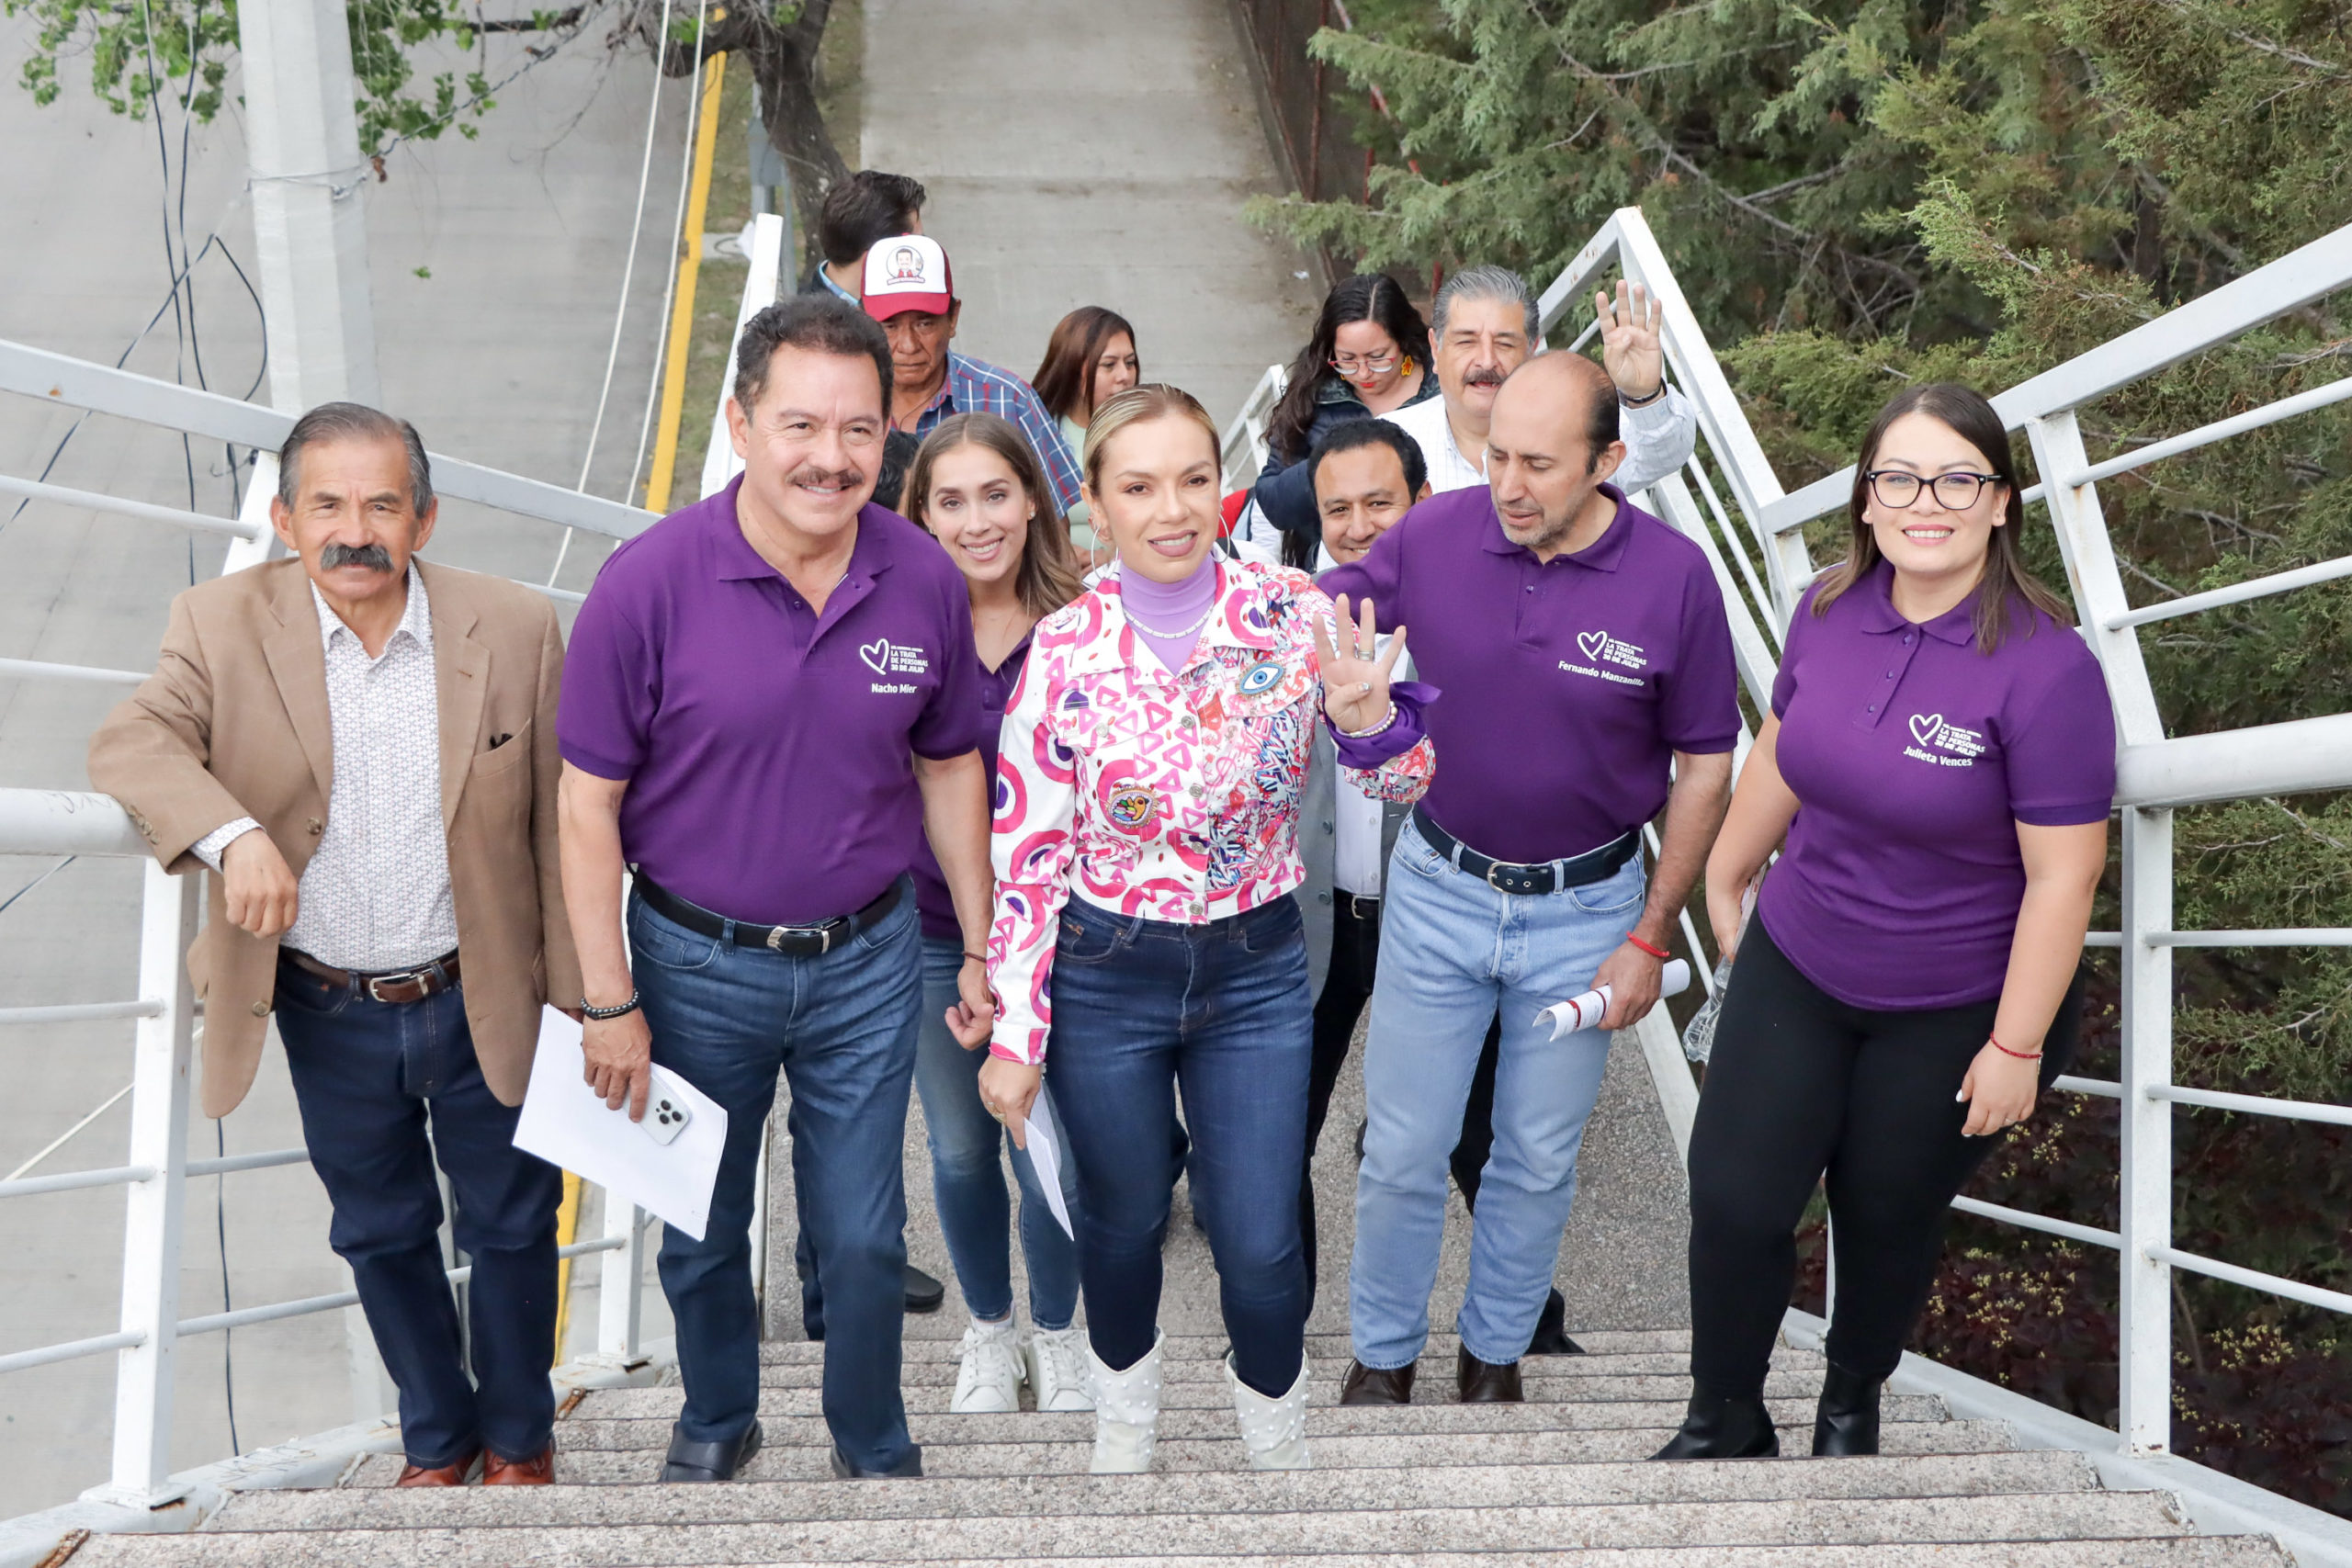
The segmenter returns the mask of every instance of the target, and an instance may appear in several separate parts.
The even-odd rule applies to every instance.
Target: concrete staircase
[[[1313,1472],[1249,1474],[1213,1338],[1170,1338],[1159,1456],[1152,1476],[1090,1478],[1091,1415],[946,1415],[956,1368],[955,1340],[909,1339],[904,1381],[926,1480],[840,1483],[826,1479],[828,1441],[818,1408],[819,1345],[766,1346],[761,1408],[767,1447],[735,1485],[652,1486],[680,1393],[670,1388],[589,1392],[560,1421],[556,1488],[392,1491],[396,1460],[369,1459],[334,1491],[244,1493],[193,1535],[91,1539],[71,1557],[72,1568],[254,1568],[318,1563],[347,1568],[487,1568],[493,1564],[776,1564],[857,1562],[1107,1562],[1159,1568],[1244,1556],[1315,1560],[1329,1568],[1415,1562],[1503,1564],[1577,1551],[1598,1568],[2252,1568],[2291,1562],[2268,1538],[2195,1536],[2167,1494],[2105,1491],[2080,1453],[2018,1448],[2004,1424],[1951,1419],[1936,1398],[1889,1396],[1883,1455],[1870,1460],[1645,1463],[1679,1419],[1688,1390],[1681,1332],[1583,1334],[1589,1356],[1530,1359],[1525,1406],[1453,1404],[1451,1337],[1432,1341],[1416,1406],[1350,1409],[1333,1405],[1348,1348],[1337,1336],[1314,1337]],[[1782,1348],[1768,1391],[1787,1447],[1808,1448],[1819,1358]]]

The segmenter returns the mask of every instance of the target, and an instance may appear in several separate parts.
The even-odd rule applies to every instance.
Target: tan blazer
[[[545,999],[571,1004],[582,987],[560,891],[556,815],[560,765],[555,726],[563,653],[557,618],[547,598],[503,580],[419,561],[431,608],[441,753],[441,800],[460,952],[465,1010],[487,1086],[507,1105],[523,1099]],[[332,784],[333,739],[318,616],[302,563],[289,558],[189,588],[174,601],[155,673],[112,712],[92,739],[87,766],[94,786],[118,798],[163,864],[176,873],[203,870],[189,846],[240,816],[256,818],[300,877],[323,832]],[[274,994],[278,939],[254,938],[225,920],[222,879],[209,876],[209,920],[189,953],[190,972],[205,1010],[201,1102],[206,1115],[223,1116],[243,1099],[256,1073]]]

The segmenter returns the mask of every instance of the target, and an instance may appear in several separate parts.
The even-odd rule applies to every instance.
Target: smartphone
[[[672,1144],[691,1122],[692,1114],[684,1096],[667,1081],[669,1075],[660,1066],[650,1068],[651,1081],[645,1115],[637,1124],[655,1143],[665,1145]]]

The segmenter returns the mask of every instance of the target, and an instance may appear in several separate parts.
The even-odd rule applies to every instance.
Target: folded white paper
[[[703,1238],[728,1123],[726,1110],[674,1074],[656,1066],[652,1070],[660,1086],[689,1107],[691,1120],[670,1145],[658,1144],[629,1118],[627,1106],[611,1111],[585,1082],[582,1026],[552,1008],[546,1008],[533,1067],[514,1140],[514,1145],[605,1189],[613,1199],[640,1206],[698,1241]]]
[[[1046,1104],[1045,1090],[1041,1088],[1024,1124],[1024,1149],[1031,1161],[1052,1216],[1074,1241],[1074,1229],[1064,1198],[1059,1179],[1060,1154],[1050,1129],[1050,1120],[1041,1113]]]
[[[1611,1000],[1611,987],[1603,986],[1540,1011],[1535,1021],[1535,1028],[1551,1023],[1554,1039],[1599,1025]],[[1679,958],[1668,961],[1661,971],[1661,998],[1676,996],[1688,987],[1692,975],[1688,962]]]

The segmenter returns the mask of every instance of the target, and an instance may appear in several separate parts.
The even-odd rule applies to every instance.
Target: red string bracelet
[[[1996,1049],[2011,1057],[2023,1060],[2041,1060],[2041,1052],[2025,1053],[2013,1050],[2002,1044],[1997,1039],[1988,1034],[1988,1043],[1992,1044]]]
[[[1629,933],[1625,941],[1645,953],[1662,961],[1670,958],[1670,953],[1667,951],[1652,945],[1640,938]]]

